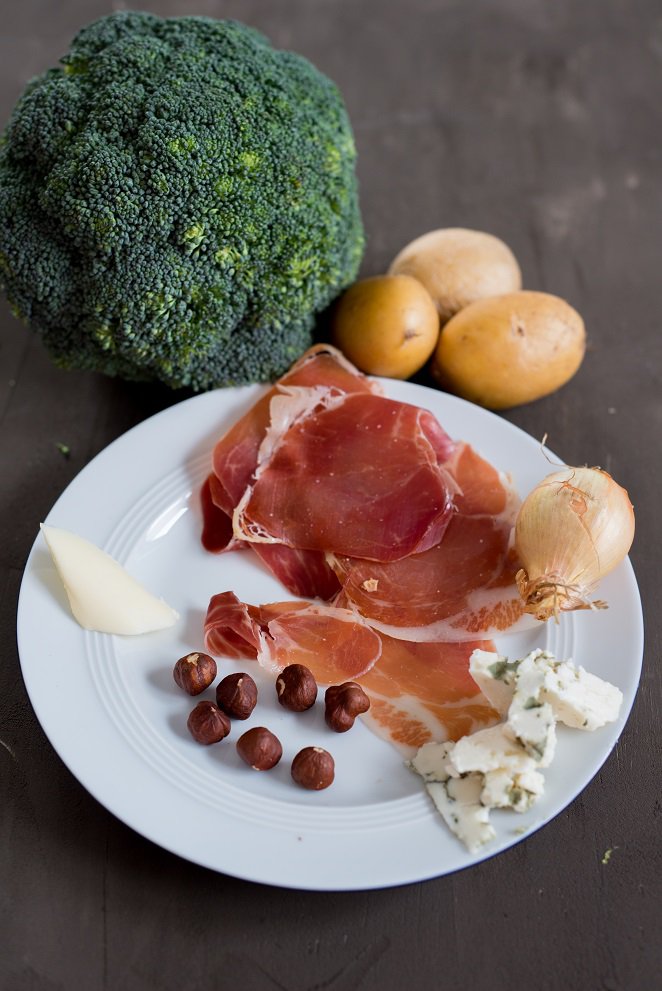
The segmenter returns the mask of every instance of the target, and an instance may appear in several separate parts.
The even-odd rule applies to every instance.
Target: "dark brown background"
[[[632,555],[647,618],[647,656],[639,695],[623,737],[602,771],[571,807],[539,833],[500,856],[455,876],[381,892],[326,894],[276,890],[214,874],[175,858],[126,828],[94,801],[61,764],[34,718],[22,684],[15,644],[15,611],[21,573],[40,520],[72,477],[113,438],[178,397],[159,390],[54,369],[37,340],[0,307],[0,554],[2,599],[0,665],[0,987],[9,991],[233,988],[344,991],[393,988],[566,989],[617,991],[659,988],[661,965],[659,658],[661,625],[659,610],[662,365],[660,266],[662,255],[662,9],[656,0],[202,0],[142,4],[160,14],[197,13],[238,17],[263,29],[278,46],[300,50],[337,81],[346,96],[358,143],[362,201],[368,237],[365,273],[379,273],[407,240],[433,227],[459,225],[489,230],[505,238],[521,260],[527,285],[566,296],[585,316],[591,345],[580,374],[559,394],[505,415],[538,438],[548,431],[551,445],[567,462],[601,464],[629,489],[637,512],[638,532]],[[115,7],[99,0],[22,0],[4,9],[0,45],[0,113],[4,120],[24,83],[62,55],[78,26]],[[69,461],[58,452],[57,441],[71,446]]]

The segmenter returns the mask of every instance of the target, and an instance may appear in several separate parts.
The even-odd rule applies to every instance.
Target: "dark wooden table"
[[[21,574],[40,521],[66,485],[95,454],[126,429],[179,398],[165,391],[55,369],[37,340],[1,306],[0,363],[1,622],[0,707],[0,987],[9,991],[224,989],[366,989],[439,988],[646,991],[662,985],[660,825],[660,514],[662,407],[662,307],[660,300],[662,241],[662,21],[656,0],[244,0],[142,3],[160,14],[192,12],[236,17],[262,28],[277,45],[301,51],[338,82],[346,97],[358,141],[362,202],[368,237],[364,273],[379,273],[408,239],[436,226],[464,226],[493,231],[511,244],[523,266],[526,286],[563,295],[584,314],[591,344],[581,372],[561,393],[504,415],[537,437],[549,432],[550,444],[569,463],[601,464],[630,490],[639,525],[632,557],[644,601],[648,637],[644,673],[632,715],[617,748],[589,787],[547,827],[504,854],[456,875],[390,890],[328,894],[279,890],[222,876],[180,860],[128,829],[92,799],[64,767],[37,723],[23,687],[15,643],[15,610]],[[56,61],[78,27],[115,6],[95,0],[22,0],[4,20],[0,42],[0,112],[4,120],[27,79]],[[58,441],[70,445],[68,460],[58,451]]]

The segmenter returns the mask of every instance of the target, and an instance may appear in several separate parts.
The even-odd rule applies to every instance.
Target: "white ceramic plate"
[[[258,386],[206,393],[161,412],[116,440],[77,476],[53,507],[46,522],[77,532],[112,554],[144,585],[176,608],[182,618],[172,630],[131,639],[86,632],[74,622],[42,537],[37,537],[26,566],[18,610],[18,639],[23,674],[34,709],[53,746],[74,775],[106,808],[145,837],[189,860],[238,877],[289,887],[325,890],[378,888],[439,876],[476,863],[513,845],[564,809],[598,771],[618,739],[633,702],[639,678],[643,643],[641,607],[632,567],[626,561],[601,586],[599,595],[611,604],[607,612],[571,614],[527,634],[501,637],[496,646],[512,658],[540,645],[576,661],[622,688],[625,700],[619,721],[592,734],[560,728],[557,757],[546,775],[546,794],[528,814],[492,812],[498,839],[477,855],[469,854],[433,810],[420,779],[406,768],[399,753],[358,723],[349,734],[335,735],[324,724],[321,697],[311,711],[294,717],[276,704],[273,679],[256,672],[261,701],[249,722],[234,725],[229,741],[203,749],[187,734],[186,719],[193,702],[174,685],[171,671],[178,656],[201,647],[203,618],[211,594],[231,589],[244,601],[258,603],[283,599],[283,588],[248,554],[210,555],[201,548],[197,489],[208,471],[211,447],[224,430],[250,407],[263,390]],[[551,470],[539,442],[498,417],[464,401],[412,384],[388,380],[383,383],[388,396],[430,408],[451,435],[469,441],[500,470],[510,472],[521,495]],[[290,760],[301,747],[316,743],[329,749],[337,762],[334,786],[320,793],[304,793],[289,779]],[[245,727],[267,724],[284,743],[283,761],[270,773],[254,773],[241,762],[232,743]],[[248,662],[220,661],[219,673],[245,668]]]

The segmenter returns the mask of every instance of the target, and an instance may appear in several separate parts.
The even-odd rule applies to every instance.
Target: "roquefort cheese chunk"
[[[445,782],[427,782],[426,788],[436,807],[451,830],[467,847],[472,852],[476,852],[480,847],[494,839],[496,835],[494,829],[489,821],[489,809],[481,803],[482,776],[477,774],[459,778],[450,778]]]
[[[546,662],[540,663],[541,658],[531,654],[520,662],[516,673],[515,688],[507,715],[506,724],[506,732],[514,737],[541,767],[549,766],[553,758],[556,745],[555,719],[552,707],[545,699],[544,692],[545,677],[547,672]]]
[[[476,649],[471,653],[469,670],[472,677],[491,705],[505,718],[514,692],[514,677],[519,661],[510,662],[506,657],[495,652]]]
[[[422,745],[409,763],[410,767],[415,771],[426,781],[445,782],[450,776],[449,759],[454,747],[454,742],[435,743],[431,742]]]
[[[520,773],[514,773],[505,769],[499,769],[485,773],[481,798],[481,802],[485,805],[492,808],[511,808],[518,812],[528,811],[531,807],[544,792],[544,777],[538,770],[530,770]]]
[[[536,763],[521,744],[507,732],[505,724],[499,724],[464,737],[457,741],[452,753],[452,767],[458,775],[473,772],[486,773],[493,770],[504,769],[517,773],[535,769]]]
[[[409,766],[423,777],[432,800],[451,830],[473,853],[496,836],[488,818],[490,808],[510,808],[520,812],[527,811],[544,792],[544,778],[539,769],[551,763],[556,747],[556,720],[575,728],[593,730],[617,719],[623,696],[618,688],[574,665],[573,660],[559,661],[549,652],[534,650],[523,659],[511,661],[493,652],[474,650],[470,662],[470,673],[490,703],[505,718],[502,723],[462,738],[455,743],[429,743],[420,748]]]
[[[489,702],[503,717],[507,715],[518,682],[520,668],[526,661],[545,673],[540,701],[550,703],[555,720],[574,728],[595,730],[617,719],[623,699],[622,692],[608,682],[586,671],[583,667],[575,665],[572,659],[558,660],[549,651],[533,650],[525,659],[510,661],[503,655],[476,649],[470,658],[470,673]]]
[[[596,730],[618,718],[624,695],[618,688],[606,681],[588,672],[581,666],[576,666],[570,661],[560,661],[552,660],[546,666],[543,695],[550,704],[557,719],[568,726],[589,731]]]

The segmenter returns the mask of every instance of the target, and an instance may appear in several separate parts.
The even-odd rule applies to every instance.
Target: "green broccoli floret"
[[[146,13],[120,12],[101,19],[79,32],[62,64],[33,80],[20,98],[1,141],[0,156],[0,282],[15,312],[39,332],[57,364],[140,380],[159,379],[173,387],[188,386],[196,390],[275,378],[309,345],[315,317],[356,275],[364,246],[355,175],[355,150],[349,121],[338,88],[302,57],[274,49],[260,33],[239,23],[199,17],[160,18]]]

